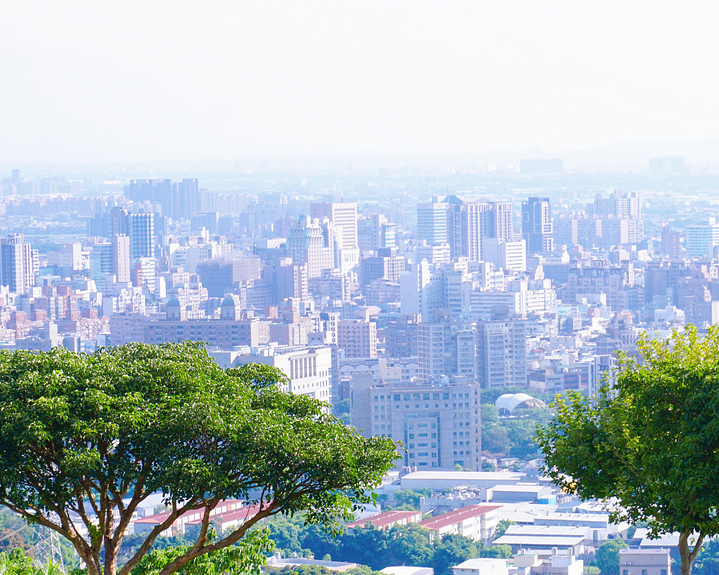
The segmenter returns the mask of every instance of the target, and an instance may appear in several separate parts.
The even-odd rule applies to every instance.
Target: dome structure
[[[228,295],[222,302],[220,308],[220,318],[223,320],[237,321],[240,317],[240,303],[234,296]]]
[[[495,405],[501,415],[512,414],[518,407],[529,408],[543,408],[547,406],[542,400],[534,398],[525,393],[508,394],[510,393],[501,395],[496,401]]]
[[[185,308],[181,304],[178,298],[172,297],[166,304],[166,318],[171,321],[183,321],[187,319],[187,313]]]

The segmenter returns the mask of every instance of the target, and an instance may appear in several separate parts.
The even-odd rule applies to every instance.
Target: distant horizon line
[[[709,138],[624,141],[600,146],[554,151],[546,151],[540,147],[510,150],[496,150],[484,152],[461,151],[447,152],[424,152],[420,151],[392,152],[367,151],[357,152],[339,151],[335,153],[276,153],[217,156],[208,156],[194,159],[177,157],[173,158],[70,160],[47,159],[25,160],[0,160],[0,167],[47,166],[102,166],[125,167],[129,165],[146,166],[152,164],[198,164],[260,162],[274,161],[278,162],[295,161],[317,162],[336,161],[420,160],[502,162],[513,162],[525,159],[553,159],[588,162],[608,162],[607,158],[590,157],[599,154],[607,154],[614,156],[609,161],[614,164],[629,164],[645,161],[649,157],[689,156],[689,160],[697,154],[710,154],[711,158],[701,158],[708,163],[719,162],[719,137]],[[714,148],[701,151],[680,148],[703,147]],[[664,147],[676,149],[660,149]]]

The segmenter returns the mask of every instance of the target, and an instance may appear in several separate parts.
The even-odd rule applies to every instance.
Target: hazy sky
[[[626,141],[719,137],[719,6],[717,2],[483,0],[430,2],[370,1],[227,1],[51,1],[15,2],[0,2],[0,159],[4,161],[114,161],[225,158],[260,155],[315,155],[365,153],[442,153],[541,148],[547,151],[585,148]]]

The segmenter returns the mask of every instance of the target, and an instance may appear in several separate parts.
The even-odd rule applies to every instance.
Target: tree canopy
[[[667,340],[642,339],[638,345],[639,359],[620,354],[613,387],[604,386],[598,398],[588,398],[576,393],[554,403],[556,418],[538,430],[538,442],[544,453],[548,474],[566,490],[584,497],[616,501],[613,516],[636,522],[645,521],[652,535],[678,531],[682,575],[688,575],[704,539],[719,532],[719,403],[719,331],[713,326],[703,338],[692,325],[683,333],[676,332]]]
[[[620,565],[619,550],[629,546],[621,539],[617,538],[605,542],[597,549],[594,560],[595,564],[600,570],[601,575],[619,575],[620,571]]]
[[[327,412],[327,405],[310,397],[281,392],[279,384],[286,382],[286,375],[271,367],[254,364],[223,371],[208,355],[202,346],[188,342],[156,346],[133,344],[82,355],[58,348],[46,353],[0,352],[0,502],[30,520],[55,530],[71,542],[91,575],[128,575],[152,547],[153,542],[185,512],[199,509],[201,518],[196,541],[174,557],[158,573],[170,574],[202,555],[224,549],[240,541],[259,520],[280,512],[291,514],[302,511],[310,521],[333,525],[337,517],[349,518],[354,508],[372,500],[371,490],[396,458],[395,444],[385,438],[364,438]],[[169,509],[168,518],[149,533],[135,555],[117,570],[117,553],[135,510],[153,492],[161,492]],[[211,513],[223,499],[236,498],[257,506],[257,513],[236,529],[213,540],[210,527]]]

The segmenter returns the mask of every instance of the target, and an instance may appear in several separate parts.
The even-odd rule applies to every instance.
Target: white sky
[[[4,161],[118,161],[226,158],[253,155],[314,155],[368,153],[444,153],[541,148],[546,151],[588,148],[622,141],[709,138],[719,138],[719,2],[493,0],[420,2],[374,1],[155,1],[0,0],[0,159]]]

